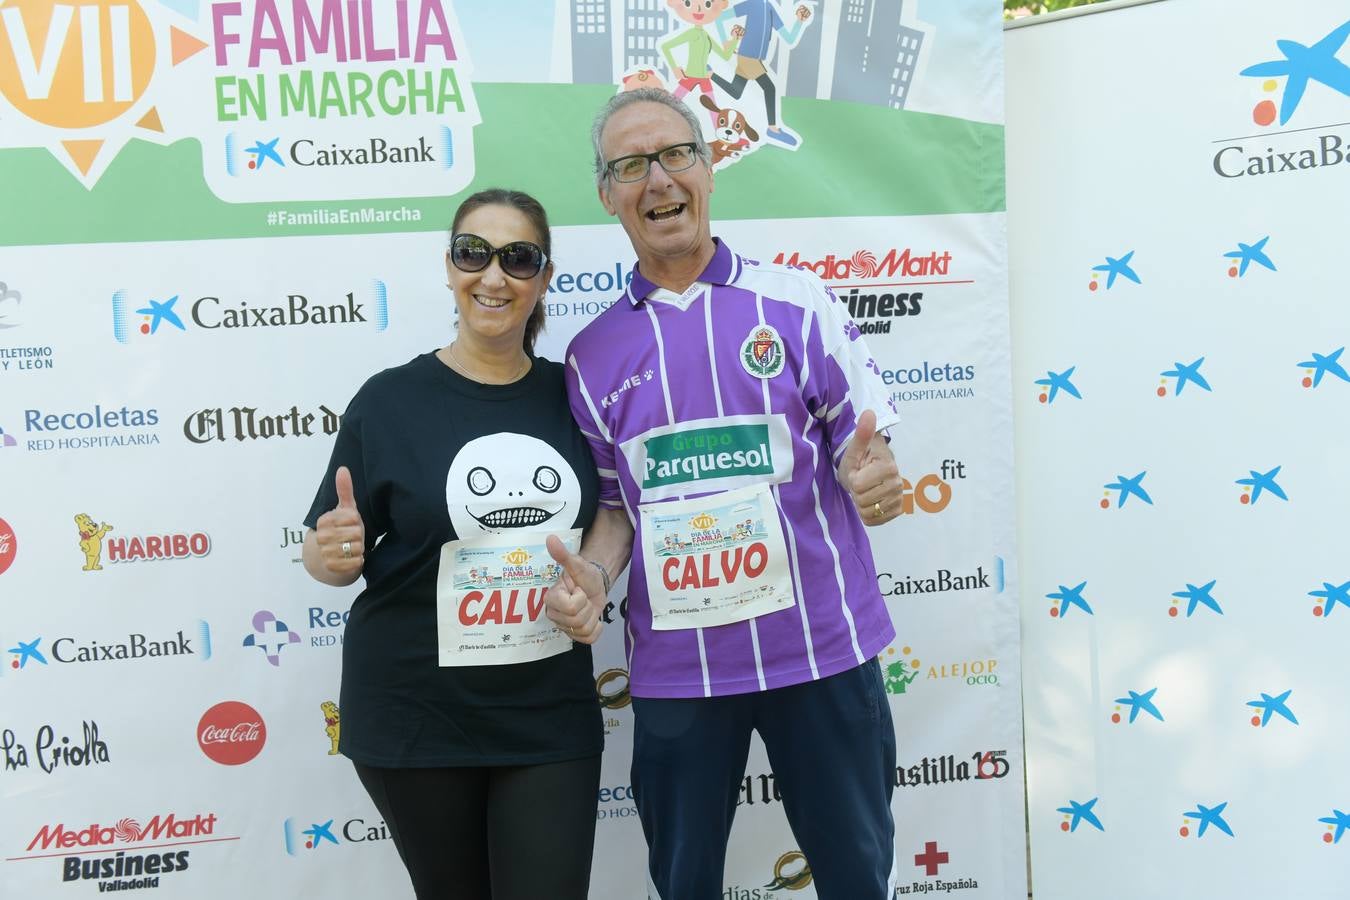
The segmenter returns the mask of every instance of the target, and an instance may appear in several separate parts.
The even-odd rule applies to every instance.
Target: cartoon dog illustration
[[[708,95],[700,95],[699,103],[714,113],[715,117],[714,130],[714,139],[708,143],[713,153],[713,165],[717,165],[722,159],[738,158],[742,150],[748,149],[751,143],[759,140],[759,135],[739,111],[732,108],[720,108]]]
[[[106,523],[99,525],[88,515],[83,513],[73,516],[80,534],[79,547],[85,557],[85,564],[82,571],[101,571],[102,567],[99,563],[101,555],[103,537],[114,527]]]
[[[339,707],[331,701],[325,701],[320,704],[326,724],[325,731],[330,740],[331,745],[327,755],[337,755],[340,732],[340,714]]]
[[[665,90],[665,85],[659,74],[651,68],[644,68],[626,74],[622,79],[622,92],[630,91],[642,88],[655,88]]]

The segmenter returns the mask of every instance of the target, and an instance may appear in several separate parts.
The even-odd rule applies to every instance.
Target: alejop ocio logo
[[[266,741],[267,731],[263,718],[254,708],[240,701],[227,701],[216,704],[206,711],[199,721],[197,728],[198,743],[203,753],[213,761],[222,765],[239,765],[251,761],[261,753]]]

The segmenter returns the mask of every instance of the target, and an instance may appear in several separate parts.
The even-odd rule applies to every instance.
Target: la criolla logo
[[[224,765],[241,765],[257,757],[265,745],[267,733],[265,723],[261,715],[248,704],[237,701],[225,701],[212,706],[200,719],[197,728],[198,743],[203,753],[215,762]]]

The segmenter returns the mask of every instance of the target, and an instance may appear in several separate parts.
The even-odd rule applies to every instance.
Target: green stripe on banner
[[[718,219],[920,215],[998,212],[1005,210],[1004,127],[945,116],[810,99],[783,98],[783,119],[804,138],[796,153],[767,147],[718,172],[713,212]],[[28,215],[0,215],[0,246],[299,235],[429,231],[447,228],[453,198],[418,198],[230,204],[215,198],[204,182],[199,141],[183,140],[166,147],[131,140],[92,191],[84,188],[45,150],[0,150],[0,191],[10,210],[29,210]],[[520,187],[538,195],[556,226],[612,222],[598,202],[592,181],[589,127],[594,114],[614,89],[610,86],[496,83],[474,85],[484,122],[475,129],[475,178],[468,192],[490,186]],[[352,209],[412,212],[384,221],[319,221]],[[304,215],[309,224],[285,224],[286,215],[269,225],[269,213]],[[960,177],[971,171],[985,174],[980,180]]]

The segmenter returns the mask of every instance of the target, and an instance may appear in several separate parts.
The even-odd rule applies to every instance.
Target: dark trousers
[[[557,763],[514,767],[378,768],[355,764],[358,776],[384,820],[421,900],[586,900],[593,851],[600,772],[600,756]]]
[[[636,803],[648,844],[651,900],[717,900],[722,897],[726,846],[742,789],[751,731],[758,731],[766,748],[786,817],[809,867],[820,900],[892,900],[895,880],[894,825],[890,805],[894,784],[896,749],[894,727],[876,659],[863,665],[821,680],[763,692],[699,699],[633,699],[635,722],[632,779]],[[766,884],[775,875],[766,868]]]

